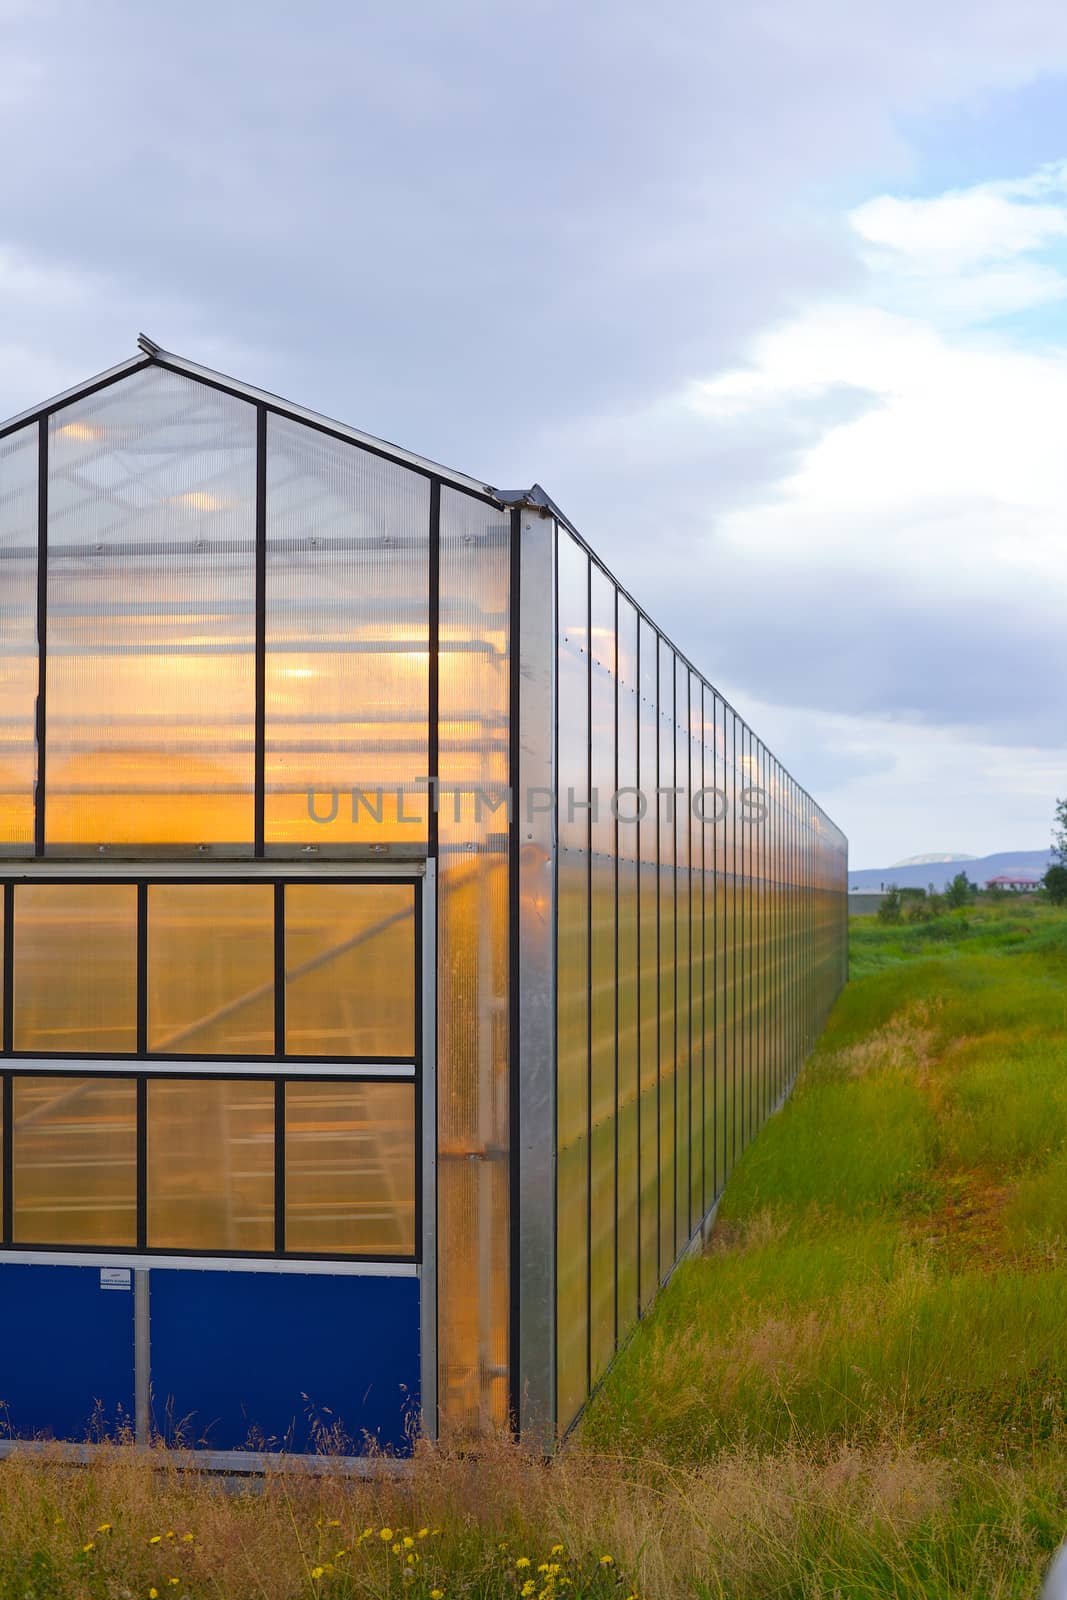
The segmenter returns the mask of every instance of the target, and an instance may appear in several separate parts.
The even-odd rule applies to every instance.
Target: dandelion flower
[[[403,1537],[403,1545],[406,1549],[410,1549],[414,1547],[415,1541],[410,1535]]]
[[[95,1544],[91,1541],[90,1541],[82,1545],[82,1553],[88,1553],[95,1550]]]
[[[529,1597],[533,1596],[536,1590],[536,1582],[532,1579],[527,1579],[523,1585],[521,1590],[521,1594],[524,1600],[529,1600]]]
[[[609,1554],[602,1554],[600,1558],[600,1565],[605,1566],[610,1566],[614,1565],[614,1558]]]
[[[149,1588],[148,1593],[148,1600],[159,1600],[159,1592],[154,1586]]]
[[[380,1538],[386,1542],[392,1541],[393,1537],[393,1530],[389,1527],[383,1527],[380,1531]]]
[[[326,1526],[329,1527],[338,1527],[342,1524],[339,1518],[332,1518],[327,1521]]]
[[[154,1535],[149,1538],[148,1545],[159,1545],[162,1541],[162,1536],[158,1535]]]
[[[317,1565],[311,1569],[311,1578],[314,1580],[320,1580],[324,1574],[325,1569],[322,1565]]]
[[[525,1569],[531,1566],[530,1557],[522,1556],[516,1559],[515,1565],[517,1569]]]
[[[444,1600],[444,1591],[438,1588],[435,1588],[430,1590],[430,1600]]]
[[[96,1533],[107,1533],[111,1531],[112,1526],[109,1522],[105,1522],[97,1526]]]
[[[166,1539],[174,1539],[176,1536],[174,1530],[168,1530],[166,1534]]]
[[[417,1536],[420,1540],[426,1538],[428,1534],[428,1528],[424,1527],[418,1530]]]
[[[183,1542],[194,1542],[194,1535],[190,1532],[186,1532],[182,1537]]]
[[[393,1554],[398,1555],[402,1552],[402,1545],[398,1542],[394,1542],[391,1548]]]
[[[564,1544],[558,1543],[552,1546],[550,1550],[550,1555],[555,1556],[560,1556],[564,1554]]]

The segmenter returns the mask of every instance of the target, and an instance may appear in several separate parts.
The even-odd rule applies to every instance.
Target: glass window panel
[[[626,795],[618,823],[618,1200],[617,1233],[618,1284],[617,1296],[618,1340],[620,1344],[636,1320],[639,1300],[638,1127],[639,1064],[638,1059],[638,822],[622,820],[637,816],[635,795]],[[637,746],[638,712],[637,677],[637,616],[634,608],[621,593],[618,598],[618,645],[619,673],[617,741],[619,791],[638,788]]]
[[[39,431],[36,424],[0,439],[0,851],[6,855],[31,854],[34,840],[35,709],[38,681],[37,604],[38,487]]]
[[[675,886],[676,1006],[676,1207],[676,1254],[682,1252],[690,1232],[691,1140],[693,1089],[690,1032],[690,927],[691,909],[689,799],[689,674],[685,663],[678,657],[675,666],[675,702],[674,725],[676,803],[675,820],[676,862]]]
[[[639,1017],[640,1279],[640,1302],[643,1310],[650,1304],[659,1283],[659,1206],[658,1005],[659,983],[658,954],[658,823],[656,790],[658,782],[657,636],[645,619],[640,620],[639,785],[645,804],[645,815],[639,826],[639,956],[640,962]]]
[[[57,412],[50,422],[46,833],[48,845],[87,849],[109,844],[163,847],[213,845],[250,854],[253,841],[256,429],[254,406],[153,366]]]
[[[316,1056],[411,1057],[415,1052],[415,892],[411,885],[310,883],[285,886],[285,948],[286,970],[285,1047],[287,1054]]]
[[[287,1253],[314,1253],[412,1256],[415,1250],[415,1086],[411,1083],[326,1083],[290,1082],[285,1089],[285,1240]]]
[[[70,1077],[51,1074],[13,1079],[12,1146],[13,1241],[20,1244],[134,1247],[137,1241],[136,1210],[136,1082],[104,1077]]]
[[[274,1084],[261,1081],[183,1080],[158,1079],[147,1084],[147,1242],[150,1247],[202,1251],[272,1251],[274,1247]]]
[[[503,1424],[507,1419],[509,1330],[509,1172],[508,825],[504,805],[509,775],[511,517],[445,486],[441,490],[439,780],[441,807],[438,819],[438,1270],[440,1408],[449,1426],[463,1428]]]
[[[590,1115],[589,1086],[590,970],[590,814],[586,804],[590,788],[590,750],[589,563],[587,553],[561,530],[559,535],[558,774],[560,850],[558,864],[557,939],[557,1380],[559,1428],[565,1428],[588,1396]]]
[[[428,814],[429,550],[430,487],[427,478],[287,418],[268,418],[266,626],[266,841],[281,847],[388,843],[426,845]]]
[[[266,884],[183,883],[149,885],[148,895],[148,1050],[165,1054],[228,1055],[274,1054],[274,889]]]
[[[44,1053],[135,1053],[137,1046],[137,892],[134,885],[38,883],[14,885],[13,1002],[14,1049]]]
[[[661,640],[659,655],[659,787],[661,791],[657,808],[659,824],[659,1114],[660,1143],[660,1278],[664,1278],[676,1256],[676,1122],[678,1086],[676,1070],[676,888],[675,873],[676,797],[671,792],[675,785],[674,683],[674,651]]]
[[[616,694],[615,585],[594,562],[591,566],[590,653],[592,719],[590,728],[592,797],[595,809],[591,817],[591,1107],[590,1273],[591,1381],[595,1383],[610,1361],[615,1349],[615,1224],[616,1220],[615,1127],[615,1054],[616,1036],[615,958],[616,936],[615,897],[615,824],[611,802],[615,787],[616,733]]]
[[[690,1065],[691,1079],[690,1168],[690,1229],[695,1228],[706,1208],[704,1163],[706,1108],[704,1021],[704,895],[705,843],[703,826],[695,814],[690,800],[687,823],[690,845]],[[696,674],[689,674],[689,791],[692,798],[703,788],[703,767],[702,684]]]

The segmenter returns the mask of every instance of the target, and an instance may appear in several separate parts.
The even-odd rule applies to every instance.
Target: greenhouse
[[[737,1156],[787,1091],[846,976],[846,843],[839,830],[608,572],[543,490],[505,492],[185,360],[142,338],[134,358],[0,427],[0,868],[2,1155],[0,1450],[27,1439],[158,1441],[199,1451],[207,1465],[253,1464],[268,1453],[364,1455],[410,1448],[412,1437],[511,1427],[538,1449],[562,1436],[681,1256],[701,1242]]]

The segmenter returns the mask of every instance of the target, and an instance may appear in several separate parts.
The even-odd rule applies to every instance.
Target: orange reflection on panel
[[[287,884],[285,894],[286,1010],[286,1054],[343,1057],[411,1057],[415,1050],[415,895],[410,884]]]
[[[14,1049],[43,1053],[133,1053],[136,1048],[137,891],[133,885],[21,883],[14,887],[13,993]]]
[[[286,1186],[285,1240],[288,1253],[328,1253],[411,1256],[415,1250],[415,1088],[413,1083],[363,1083],[289,1082],[285,1088]]]
[[[271,1251],[274,1247],[274,1084],[264,1081],[174,1080],[162,1079],[149,1082],[147,1092],[148,1247],[216,1251]]]
[[[12,1141],[13,1194],[12,1235],[15,1244],[130,1246],[136,1245],[136,1084],[131,1080],[44,1075],[31,1077],[16,1076],[13,1082]]]
[[[157,1053],[212,1055],[261,1055],[274,1053],[274,890],[269,884],[180,883],[148,886],[148,1048]]]

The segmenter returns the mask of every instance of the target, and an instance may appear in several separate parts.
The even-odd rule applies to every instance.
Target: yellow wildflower
[[[342,1524],[339,1518],[332,1518],[327,1521],[326,1526],[331,1527],[338,1527]]]
[[[159,1600],[159,1594],[157,1589],[154,1586],[149,1588],[148,1593],[148,1600]]]
[[[430,1590],[430,1600],[444,1600],[444,1591],[438,1588],[435,1588]]]
[[[322,1565],[317,1565],[311,1569],[311,1578],[314,1580],[320,1580],[324,1574],[325,1569]]]
[[[403,1538],[403,1546],[407,1549],[414,1548],[415,1540],[409,1535]]]
[[[166,1539],[172,1539],[176,1538],[174,1530],[168,1530],[166,1534]]]
[[[380,1529],[380,1538],[386,1542],[392,1541],[393,1537],[393,1530],[387,1526]]]
[[[399,1542],[395,1542],[391,1547],[392,1553],[398,1555],[401,1553],[402,1547]]]
[[[95,1545],[91,1540],[82,1546],[82,1552],[87,1553],[91,1552],[95,1549]]]
[[[429,1530],[425,1527],[424,1527],[420,1529],[419,1528],[417,1536],[420,1540],[426,1538]]]
[[[531,1564],[530,1558],[523,1556],[516,1559],[515,1565],[517,1569],[522,1569],[529,1568]]]
[[[406,1564],[410,1566],[418,1563],[419,1559],[418,1555],[413,1553],[409,1553],[406,1558]]]
[[[109,1522],[105,1522],[97,1526],[96,1533],[106,1533],[111,1531],[112,1526]]]
[[[610,1566],[614,1564],[614,1558],[609,1554],[602,1554],[600,1558],[600,1564],[603,1566]]]
[[[186,1532],[182,1537],[183,1542],[194,1542],[194,1535],[190,1532]]]
[[[525,1600],[529,1600],[529,1597],[533,1596],[536,1590],[536,1582],[532,1579],[527,1579],[523,1585],[521,1590],[521,1594]]]
[[[560,1542],[551,1546],[550,1555],[555,1556],[562,1556],[564,1553],[564,1546]]]

